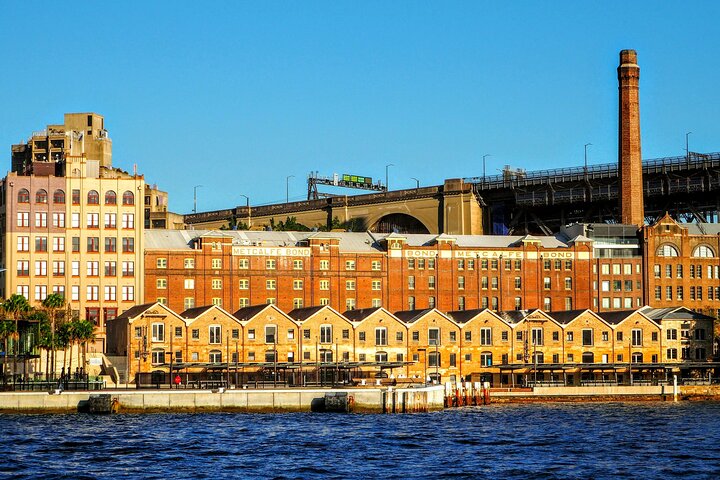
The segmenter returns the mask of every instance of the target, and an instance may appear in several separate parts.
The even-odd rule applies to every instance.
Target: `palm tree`
[[[15,324],[15,335],[17,338],[17,342],[15,342],[15,357],[13,363],[13,380],[15,376],[17,367],[17,359],[20,352],[19,348],[20,344],[19,340],[19,319],[27,313],[32,308],[25,297],[21,295],[14,294],[3,303],[3,308],[6,313],[10,315]]]
[[[77,320],[73,330],[75,341],[82,346],[82,369],[86,364],[86,351],[88,342],[91,342],[95,340],[95,333],[94,335],[95,327],[92,321],[86,320]]]
[[[52,371],[52,377],[55,378],[56,369],[55,350],[55,340],[56,322],[58,319],[58,314],[64,310],[65,300],[63,296],[55,293],[49,295],[43,300],[42,305],[47,311],[50,318],[51,327],[50,338],[50,345],[52,349],[51,357]]]
[[[3,358],[3,365],[2,369],[3,377],[3,382],[7,384],[7,367],[8,345],[8,339],[14,335],[15,331],[15,326],[11,321],[7,320],[0,320],[0,339],[2,339],[4,345]]]
[[[54,348],[58,349],[59,348],[63,350],[63,365],[62,369],[65,373],[65,368],[67,357],[67,349],[70,345],[71,339],[71,331],[72,329],[71,322],[66,322],[61,324],[60,324],[55,334],[54,341]]]

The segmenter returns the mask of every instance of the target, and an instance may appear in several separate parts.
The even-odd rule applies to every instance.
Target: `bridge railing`
[[[618,163],[608,163],[577,167],[568,167],[517,173],[519,172],[511,172],[483,177],[469,177],[462,179],[467,183],[473,183],[482,190],[508,188],[519,186],[574,181],[581,181],[586,178],[593,179],[618,177]],[[706,168],[720,166],[720,152],[705,154],[690,152],[690,156],[667,157],[643,161],[643,173],[655,173],[671,171]]]

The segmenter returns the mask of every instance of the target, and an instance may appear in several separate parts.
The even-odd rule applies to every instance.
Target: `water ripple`
[[[498,405],[413,415],[233,414],[161,414],[100,416],[78,415],[2,415],[0,419],[4,455],[0,456],[0,478],[274,478],[281,479],[382,477],[387,478],[511,478],[534,479],[625,478],[629,477],[710,479],[720,477],[720,403],[619,403]]]

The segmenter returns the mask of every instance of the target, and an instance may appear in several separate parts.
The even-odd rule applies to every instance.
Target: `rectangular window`
[[[116,270],[116,262],[114,261],[106,261],[104,265],[105,275],[106,276],[115,276],[117,275]]]
[[[47,252],[48,246],[48,240],[46,236],[40,236],[35,238],[35,251],[38,252]]]
[[[211,325],[208,327],[209,331],[209,344],[221,344],[222,342],[221,329],[221,325]]]
[[[89,261],[87,262],[86,263],[86,272],[87,276],[99,276],[99,262],[97,261]]]
[[[35,215],[35,227],[38,228],[46,228],[47,226],[47,212],[36,212]]]
[[[373,291],[377,291],[381,290],[381,280],[372,280],[371,284],[371,288]]]
[[[193,258],[185,258],[184,261],[184,268],[187,269],[194,269],[195,267],[195,259]]]
[[[156,288],[159,289],[166,289],[167,287],[167,279],[163,278],[160,278],[156,280]]]
[[[87,293],[86,298],[89,301],[98,301],[99,293],[99,286],[89,285],[91,286],[87,286],[86,293]]]
[[[428,279],[428,288],[431,289],[435,289],[435,276],[429,276]]]
[[[353,260],[347,260],[345,263],[345,269],[348,270],[355,270],[355,261]]]
[[[428,331],[428,344],[431,345],[440,345],[440,329],[438,328],[430,328]]]
[[[388,328],[380,327],[375,329],[375,345],[378,346],[385,346],[388,344],[387,329]]]
[[[329,270],[329,264],[330,266],[329,260],[320,260],[319,265],[319,269],[322,270]]]
[[[211,268],[214,270],[218,270],[222,269],[222,259],[218,258],[215,258],[211,259]]]
[[[65,213],[59,212],[61,213],[53,213],[52,216],[53,227],[58,228],[65,228]]]
[[[157,258],[156,263],[156,267],[159,269],[166,269],[167,267],[167,258]]]
[[[134,251],[134,238],[132,237],[123,237],[122,239],[122,243],[123,253],[133,253]]]
[[[371,270],[376,271],[380,271],[381,269],[381,261],[380,261],[375,260],[371,262]]]
[[[302,290],[303,288],[303,280],[301,279],[294,279],[293,282],[293,289],[296,290]]]
[[[583,329],[582,332],[582,345],[585,346],[592,346],[593,344],[593,330],[591,329]]]
[[[276,269],[276,260],[274,259],[267,259],[266,262],[266,270],[272,270]]]
[[[356,286],[356,281],[354,280],[346,280],[346,290],[355,290]]]
[[[211,278],[211,289],[216,290],[221,290],[222,288],[222,279],[213,278],[212,280]]]
[[[270,280],[266,280],[266,290],[275,290],[276,288],[276,280],[272,279],[268,279]]]
[[[116,301],[116,286],[112,285],[106,285],[104,288],[104,300],[107,301]]]
[[[104,216],[104,227],[108,229],[112,229],[116,228],[117,224],[116,219],[116,213],[105,213]]]
[[[491,328],[485,327],[480,329],[480,345],[487,346],[493,345],[492,344],[492,335]]]
[[[123,213],[122,216],[122,228],[125,229],[134,229],[134,214],[132,213]]]
[[[87,240],[87,252],[90,253],[94,253],[99,252],[99,237],[88,237]]]
[[[123,261],[122,264],[122,276],[126,277],[130,277],[134,276],[134,262],[132,261]]]
[[[41,261],[35,261],[35,276],[46,276],[47,274],[47,261],[43,260]]]
[[[53,276],[64,276],[65,274],[65,261],[53,261]]]
[[[543,345],[543,330],[544,329],[535,327],[531,329],[531,337],[532,345]]]
[[[88,213],[87,216],[87,227],[90,228],[99,228],[99,214],[97,213]]]
[[[134,286],[123,286],[121,287],[122,297],[122,301],[133,301],[135,300],[134,295]]]
[[[409,258],[407,261],[408,269],[414,269],[415,267],[415,259],[413,258]]]
[[[460,276],[457,278],[458,288],[459,289],[461,290],[465,288],[465,278],[464,276]]]
[[[408,276],[408,289],[413,290],[415,287],[415,277],[411,275],[412,276]]]
[[[74,276],[79,276],[80,266],[80,262],[78,261],[71,261],[71,275]]]
[[[265,332],[265,343],[268,344],[274,344],[276,341],[276,333],[277,327],[274,325],[266,325],[264,330]]]
[[[185,297],[184,300],[184,309],[188,309],[196,307],[195,306],[195,301],[194,297]]]
[[[117,237],[106,237],[105,240],[105,252],[108,253],[113,253],[117,251],[116,238]]]
[[[632,333],[632,346],[642,346],[642,330],[640,329],[633,329],[631,333]]]
[[[17,227],[29,227],[29,212],[18,212],[17,215]]]
[[[329,290],[330,282],[329,280],[320,280],[319,283],[319,289],[322,290]]]
[[[245,258],[242,258],[238,260],[238,269],[249,269],[249,259]]]

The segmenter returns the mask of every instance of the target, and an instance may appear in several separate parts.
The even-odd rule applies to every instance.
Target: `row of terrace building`
[[[480,380],[503,386],[545,382],[574,385],[599,382],[618,383],[663,382],[671,375],[705,377],[715,365],[710,360],[714,319],[682,307],[662,309],[646,308],[598,313],[587,309],[549,312],[540,309],[497,312],[487,309],[456,310],[444,313],[437,309],[408,310],[392,313],[381,307],[350,310],[341,313],[329,306],[313,306],[284,311],[273,304],[242,307],[231,314],[217,305],[194,307],[178,313],[158,302],[136,306],[107,323],[108,353],[125,379],[137,380],[141,374],[162,373],[163,382],[176,378],[214,379],[225,384],[244,384],[259,380],[296,386],[328,382],[357,383],[362,380],[382,378],[406,382]]]

